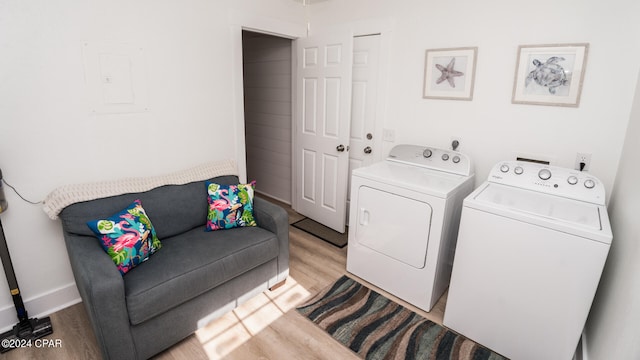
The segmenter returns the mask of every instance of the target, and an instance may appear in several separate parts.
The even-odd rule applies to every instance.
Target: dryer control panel
[[[587,173],[571,169],[527,162],[519,161],[504,161],[496,164],[490,173],[488,181],[517,187],[592,203],[603,205],[605,204],[605,190],[603,184],[595,177]]]
[[[473,168],[469,157],[457,151],[441,149],[433,147],[406,144],[397,145],[391,150],[387,160],[408,164],[445,172],[453,173],[458,175],[469,176],[473,175]]]

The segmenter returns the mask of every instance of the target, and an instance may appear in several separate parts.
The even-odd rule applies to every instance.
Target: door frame
[[[376,150],[373,154],[375,162],[383,159],[384,149],[384,145],[382,136],[386,118],[388,87],[389,65],[389,60],[393,28],[395,22],[390,19],[379,19],[370,19],[352,22],[346,25],[340,23],[339,25],[351,30],[353,37],[363,36],[376,34],[380,36],[380,54],[378,74],[378,99],[382,100],[377,102],[374,139],[374,146]],[[292,145],[294,150],[297,144],[295,135],[297,130],[296,121],[292,118]],[[299,175],[295,168],[295,159],[292,157],[293,165],[292,183],[296,185]],[[294,107],[298,99],[295,80],[292,89],[292,104]],[[295,71],[297,63],[296,52],[296,44],[294,41],[293,46],[293,53],[292,66]],[[292,187],[292,209],[297,209],[298,205],[294,187]],[[324,30],[320,29],[315,31],[320,33]]]
[[[296,23],[285,21],[279,19],[267,17],[261,14],[248,12],[232,12],[230,15],[231,38],[232,52],[233,104],[234,123],[236,143],[236,148],[235,148],[238,176],[241,182],[247,182],[244,103],[244,84],[242,60],[243,59],[242,32],[244,30],[272,35],[293,40],[297,38],[307,36],[307,22]],[[292,90],[295,96],[295,86]]]

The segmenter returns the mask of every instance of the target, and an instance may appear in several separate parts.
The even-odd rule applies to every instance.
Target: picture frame
[[[514,79],[512,103],[517,104],[526,104],[556,106],[579,107],[589,47],[589,43],[576,43],[574,44],[524,45],[519,46],[517,55],[516,70]]]
[[[472,100],[473,96],[476,62],[478,47],[459,47],[461,48],[433,49],[426,50],[425,57],[425,68],[423,94],[424,99]]]

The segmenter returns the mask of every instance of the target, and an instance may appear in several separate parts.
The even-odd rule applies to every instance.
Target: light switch
[[[395,140],[395,130],[393,129],[383,129],[383,141],[394,142]]]

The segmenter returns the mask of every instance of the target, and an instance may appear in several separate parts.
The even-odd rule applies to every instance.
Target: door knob
[[[372,152],[372,148],[370,146],[366,146],[368,147],[365,147],[363,151],[364,151],[365,154],[370,154]]]
[[[339,152],[343,152],[345,149],[344,145],[341,144],[337,146],[336,149]]]

